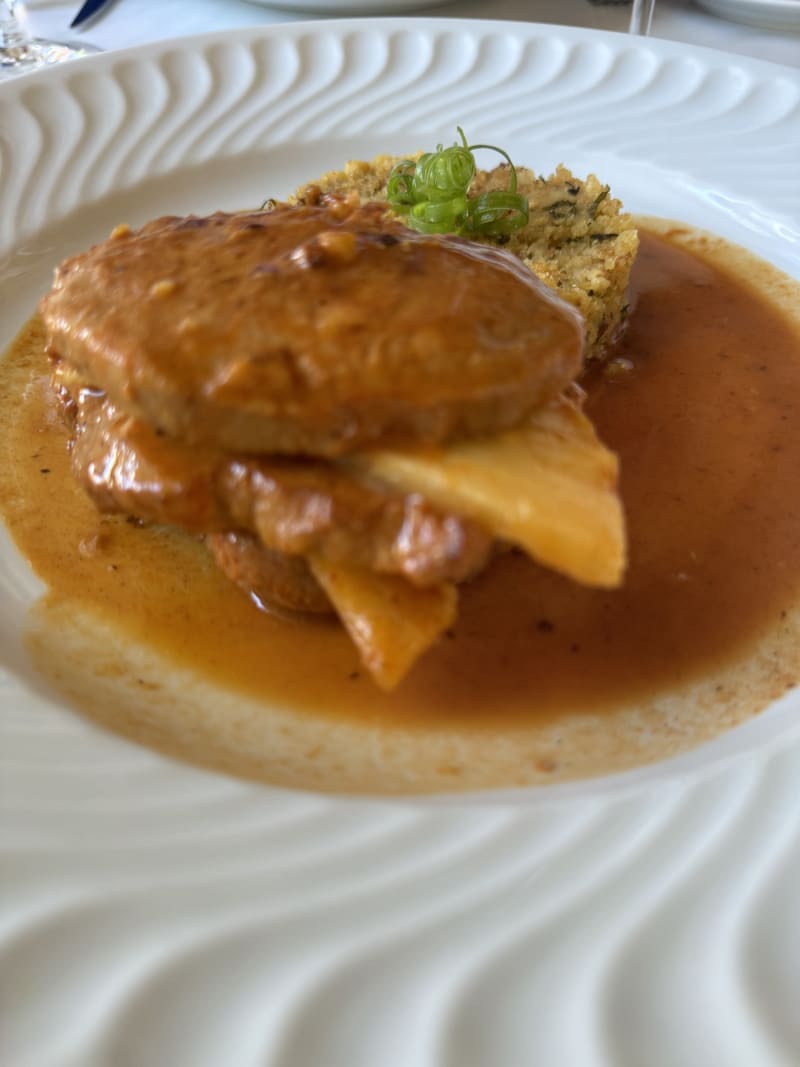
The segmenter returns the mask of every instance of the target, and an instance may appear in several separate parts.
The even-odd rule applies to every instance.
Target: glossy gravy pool
[[[588,410],[601,436],[620,456],[631,560],[624,588],[615,592],[582,589],[510,553],[462,592],[459,624],[391,696],[381,694],[361,671],[349,640],[334,623],[282,618],[261,613],[216,571],[201,544],[184,534],[98,514],[71,481],[61,421],[50,394],[39,326],[32,322],[13,346],[0,370],[0,406],[8,456],[0,477],[0,505],[13,538],[50,590],[32,614],[29,648],[39,668],[71,703],[106,726],[178,756],[245,776],[321,788],[398,791],[520,785],[604,773],[675,754],[752,715],[800,679],[798,612],[800,597],[800,333],[785,309],[798,299],[795,285],[741,253],[739,261],[767,281],[771,299],[715,266],[725,255],[724,244],[675,228],[667,240],[646,233],[634,274],[630,330],[616,355],[633,363],[631,374],[590,376]]]

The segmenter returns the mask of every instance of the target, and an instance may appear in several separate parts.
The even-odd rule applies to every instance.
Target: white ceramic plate
[[[2,681],[0,735],[4,818],[0,928],[0,1062],[18,1067],[377,1067],[601,1067],[788,1067],[800,1058],[800,700],[789,696],[755,721],[678,761],[617,778],[542,791],[441,801],[391,802],[338,799],[254,787],[177,765],[100,732],[39,693],[19,645],[24,613],[39,587],[6,539],[0,543]],[[794,71],[667,42],[527,24],[398,20],[286,25],[256,33],[221,34],[99,57],[0,85],[0,329],[6,341],[29,314],[59,257],[100,237],[121,217],[135,223],[163,212],[199,212],[257,202],[347,158],[449,141],[458,121],[474,140],[493,140],[543,172],[563,158],[576,172],[597,170],[634,211],[677,217],[733,238],[800,278],[800,80]]]
[[[699,5],[718,16],[748,25],[793,32],[800,30],[800,0],[695,0]],[[800,39],[797,47],[800,48]]]

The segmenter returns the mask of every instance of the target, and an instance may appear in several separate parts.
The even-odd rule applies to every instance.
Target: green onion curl
[[[387,200],[396,214],[407,215],[408,226],[422,233],[449,233],[494,236],[508,235],[526,225],[529,217],[528,199],[517,193],[517,173],[511,159],[504,150],[492,145],[468,145],[463,129],[456,127],[462,143],[445,148],[439,144],[435,152],[425,153],[416,161],[402,160],[392,169],[387,184]],[[476,167],[473,151],[486,148],[497,152],[509,163],[509,188],[505,190],[491,190],[473,197],[469,197],[469,188],[476,174]]]

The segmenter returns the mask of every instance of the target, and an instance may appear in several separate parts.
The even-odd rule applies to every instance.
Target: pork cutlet
[[[550,400],[575,378],[581,363],[581,322],[514,257],[455,238],[432,240],[389,218],[383,204],[358,205],[333,197],[318,205],[230,215],[158,219],[135,232],[120,228],[111,239],[61,265],[42,306],[52,349],[86,382],[104,391],[114,402],[169,435],[230,450],[333,456],[376,442],[438,441],[496,431],[518,423],[526,414]]]
[[[199,534],[235,532],[253,534],[266,549],[296,557],[320,554],[333,561],[403,577],[418,586],[464,580],[481,569],[487,560],[492,538],[477,524],[457,515],[443,514],[417,494],[402,493],[364,479],[338,465],[314,458],[230,453],[207,446],[195,446],[157,433],[145,421],[125,413],[96,391],[73,385],[74,395],[61,396],[70,407],[73,431],[72,464],[76,478],[101,511],[129,513],[145,520],[171,524]],[[233,559],[233,548],[217,558]],[[63,371],[56,367],[54,378],[63,381]],[[288,589],[280,599],[288,607]]]

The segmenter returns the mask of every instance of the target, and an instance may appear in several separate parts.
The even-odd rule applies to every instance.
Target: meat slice
[[[552,398],[574,379],[581,367],[583,326],[580,316],[510,253],[457,238],[417,234],[390,217],[379,203],[358,206],[334,197],[311,206],[279,206],[270,211],[155,220],[136,232],[120,227],[110,239],[60,265],[52,291],[40,302],[52,354],[65,360],[86,381],[107,393],[115,404],[173,437],[234,451],[336,456],[372,443],[434,442],[506,429]]]
[[[261,607],[276,607],[291,611],[312,614],[329,614],[334,612],[333,606],[302,557],[292,556],[266,548],[252,535],[234,532],[210,534],[206,540],[217,564],[226,576],[237,585]]]
[[[144,422],[117,409],[107,398],[91,389],[76,387],[75,376],[56,368],[56,383],[64,391],[68,382],[68,408],[73,414],[72,464],[74,474],[101,510],[130,514],[146,520],[172,524],[197,533],[251,533],[268,550],[295,556],[313,555],[383,573],[401,575],[420,587],[465,580],[486,565],[493,539],[477,523],[437,510],[417,494],[404,494],[361,479],[327,461],[229,454],[206,448],[194,448],[158,434]]]

